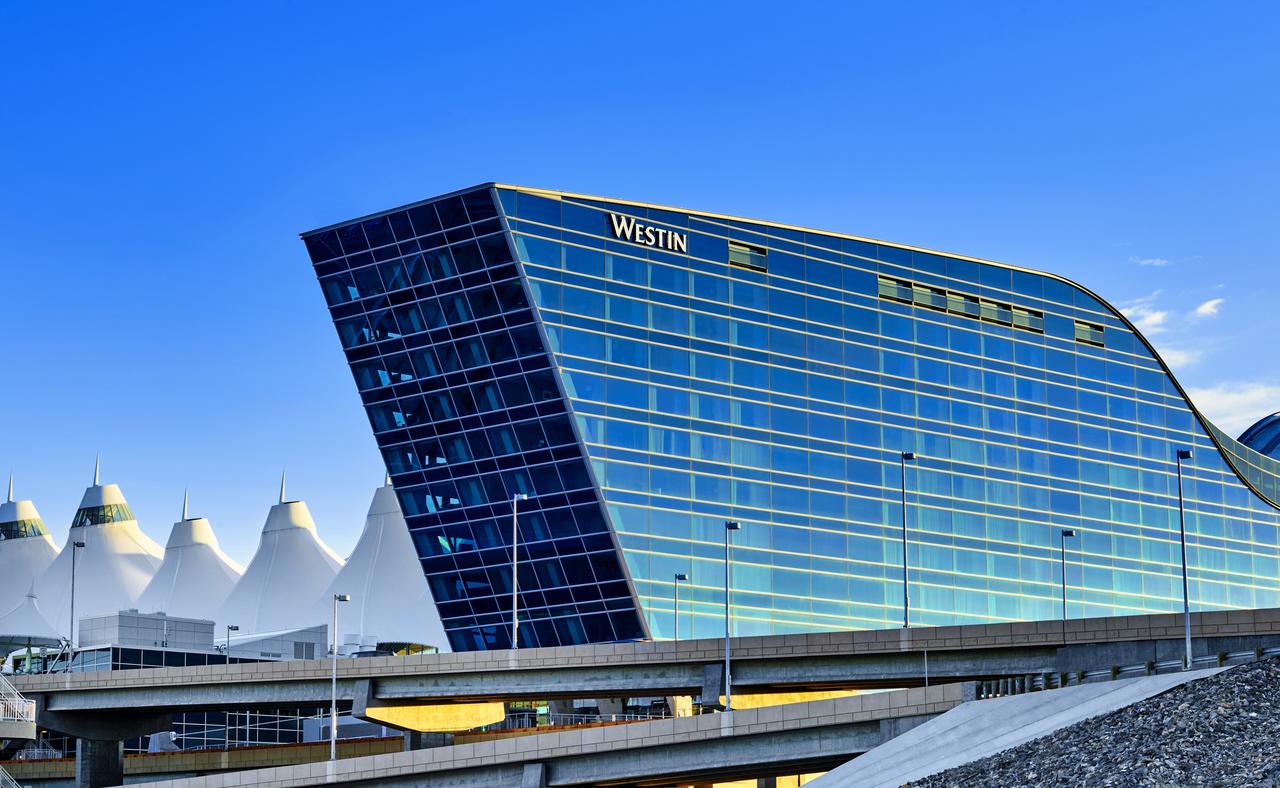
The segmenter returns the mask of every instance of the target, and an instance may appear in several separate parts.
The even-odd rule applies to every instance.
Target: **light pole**
[[[1185,649],[1184,670],[1190,670],[1192,666],[1192,654],[1187,557],[1185,519],[1185,509],[1183,487],[1183,461],[1192,459],[1193,455],[1192,451],[1188,449],[1178,449],[1175,453],[1177,468],[1180,536],[1181,544],[1182,574],[1182,581],[1184,600],[1184,621]]]
[[[675,573],[673,586],[674,590],[673,613],[674,626],[673,639],[679,641],[679,586],[680,582],[689,581],[689,575],[685,573]]]
[[[901,531],[903,556],[902,554],[903,588],[903,628],[909,628],[908,557],[907,507],[906,488],[906,462],[916,460],[915,452],[900,452],[901,503]]]
[[[238,632],[240,629],[238,625],[232,625],[228,624],[226,627],[226,647],[225,651],[227,664],[230,664],[230,654],[231,632]]]
[[[725,521],[724,559],[725,579],[725,609],[724,668],[725,702],[724,712],[732,711],[731,702],[731,673],[730,650],[731,622],[731,570],[730,565],[731,533],[741,529],[740,523],[736,521]]]
[[[74,652],[75,644],[75,587],[76,575],[77,553],[78,549],[85,548],[87,544],[83,541],[72,541],[72,548],[71,571],[70,605],[69,646]],[[70,660],[75,655],[71,654],[68,658]]]
[[[513,650],[518,648],[518,566],[517,559],[518,537],[518,505],[520,501],[527,501],[528,495],[524,493],[516,493],[512,499],[512,553],[511,558],[512,564],[512,624],[511,641]]]
[[[347,594],[334,594],[333,599],[333,624],[332,647],[331,698],[330,758],[331,761],[336,761],[336,752],[338,717],[337,707],[336,674],[338,651],[338,603],[351,601],[351,596]]]
[[[1066,646],[1066,638],[1065,631],[1067,616],[1067,597],[1065,547],[1065,542],[1066,538],[1073,538],[1077,536],[1077,532],[1073,529],[1061,529],[1060,535],[1061,577],[1062,630],[1062,637],[1063,645]]]

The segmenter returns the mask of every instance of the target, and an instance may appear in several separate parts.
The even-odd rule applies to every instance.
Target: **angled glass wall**
[[[528,495],[519,505],[520,645],[528,647],[643,638],[643,625],[528,298],[488,187],[312,233],[303,236],[376,437],[454,650],[510,648],[513,497]]]

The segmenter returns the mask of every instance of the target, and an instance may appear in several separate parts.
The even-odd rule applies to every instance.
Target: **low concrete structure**
[[[178,650],[201,651],[212,651],[214,642],[214,621],[172,616],[161,613],[141,613],[135,608],[105,615],[82,618],[79,623],[80,645],[85,648],[100,644],[131,646],[151,646]]]
[[[1223,668],[1175,673],[1064,688],[965,703],[917,727],[877,749],[851,761],[811,783],[817,788],[896,788],[960,765],[985,758],[1081,721],[1105,714],[1164,692],[1183,683],[1212,676]]]
[[[697,716],[564,731],[301,766],[267,769],[156,783],[156,788],[228,788],[232,786],[268,786],[282,788],[375,781],[379,786],[442,785],[483,788],[595,785],[643,780],[648,783],[690,783],[827,769],[963,702],[971,685],[952,684]]]

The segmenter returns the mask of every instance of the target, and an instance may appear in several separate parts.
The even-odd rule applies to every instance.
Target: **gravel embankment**
[[[1280,662],[1271,659],[1225,671],[1100,717],[1089,719],[996,755],[910,784],[912,788],[979,788],[1015,786],[1197,786],[1280,788]]]

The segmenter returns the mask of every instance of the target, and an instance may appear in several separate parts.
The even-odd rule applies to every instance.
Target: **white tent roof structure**
[[[61,638],[44,616],[37,604],[35,591],[32,586],[17,605],[0,616],[0,658],[8,651],[29,645],[36,646],[53,646],[58,644]]]
[[[78,541],[86,544],[75,557],[75,615],[77,619],[114,613],[132,607],[161,564],[163,553],[161,547],[141,530],[117,484],[100,484],[99,469],[95,464],[94,482],[85,492],[62,551],[36,582],[36,592],[46,616],[58,633],[70,633],[72,543]]]
[[[7,500],[0,504],[0,611],[6,611],[20,603],[36,579],[45,572],[58,554],[57,548],[33,503],[28,500],[14,501],[13,480],[10,475]]]
[[[163,563],[134,605],[142,612],[163,612],[171,616],[212,619],[244,572],[244,568],[221,550],[211,524],[206,518],[189,518],[187,497],[184,493],[182,518],[173,525],[165,550]]]
[[[376,490],[360,537],[349,559],[317,603],[317,613],[321,620],[329,620],[333,594],[348,594],[353,598],[339,610],[339,631],[342,642],[408,643],[434,646],[443,651],[448,651],[448,642],[436,606],[420,564],[396,495],[388,479],[387,484]]]
[[[324,623],[325,619],[307,615],[316,599],[332,581],[343,564],[342,559],[318,537],[315,524],[305,503],[301,501],[286,501],[284,481],[282,476],[280,502],[271,507],[263,529],[258,548],[244,573],[214,617],[219,624],[238,626],[242,634],[302,628]]]

